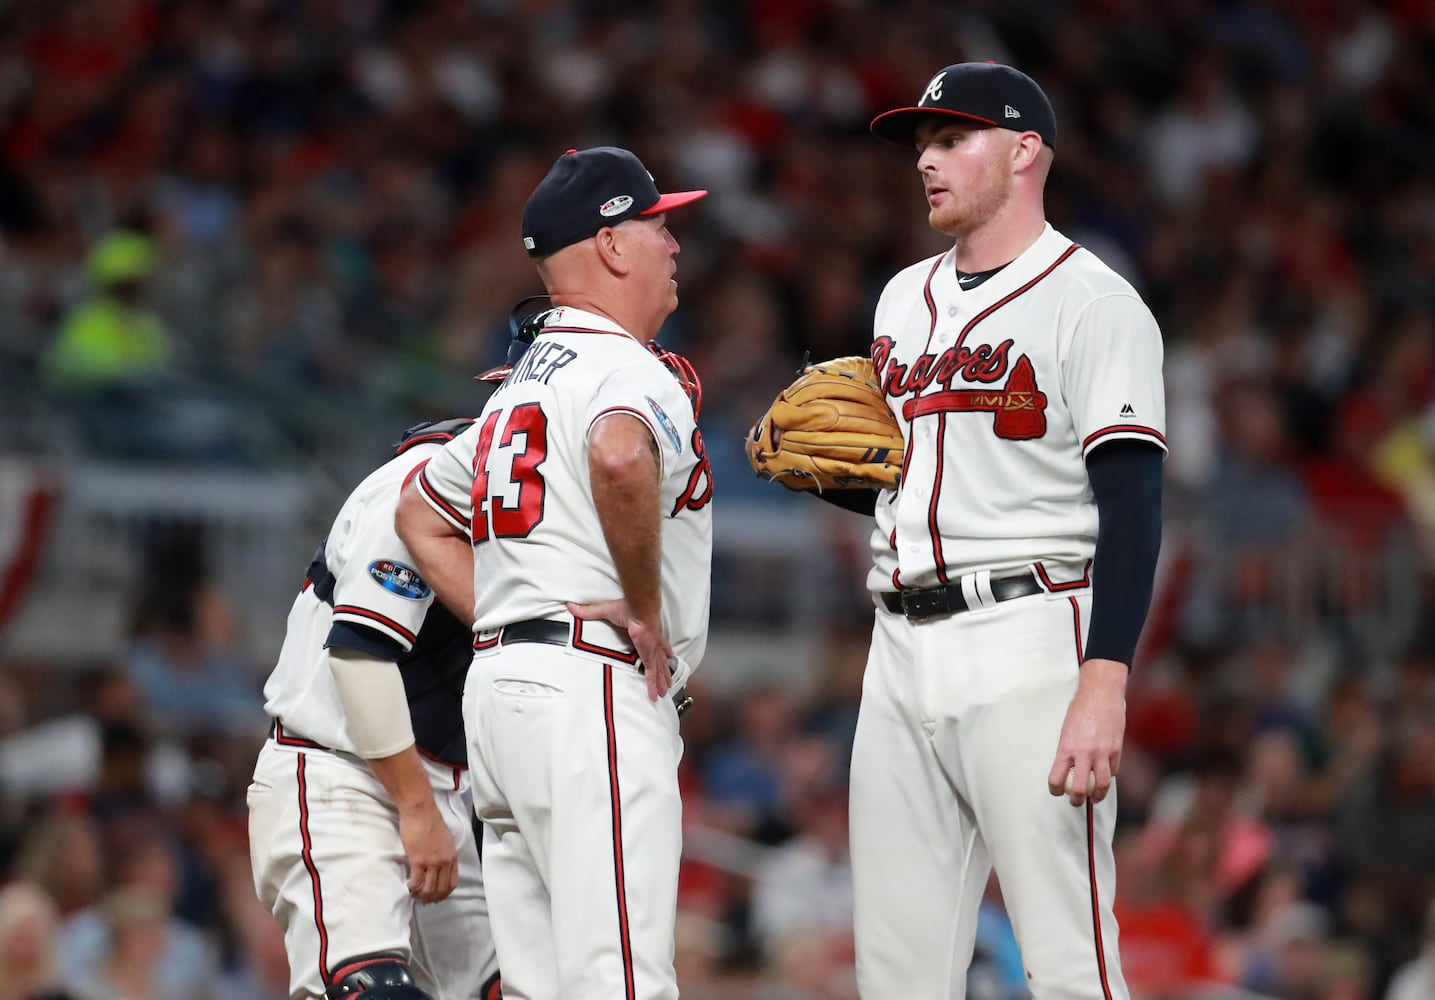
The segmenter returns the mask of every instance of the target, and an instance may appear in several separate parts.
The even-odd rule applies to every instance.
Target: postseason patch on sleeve
[[[406,599],[420,600],[430,596],[431,589],[415,570],[401,563],[389,560],[375,560],[369,564],[368,571],[371,578],[386,590]]]
[[[683,446],[681,438],[675,424],[658,403],[650,395],[645,398],[660,425],[674,448],[680,455],[683,451]]]

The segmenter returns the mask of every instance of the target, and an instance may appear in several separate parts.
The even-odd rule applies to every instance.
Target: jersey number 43
[[[538,403],[524,403],[506,411],[496,411],[489,414],[482,426],[474,460],[475,475],[472,490],[472,540],[476,544],[493,537],[509,538],[526,537],[543,519],[546,483],[539,469],[547,455],[547,417]],[[506,464],[507,477],[497,483],[490,483],[496,465],[501,472]],[[513,493],[516,486],[516,501],[510,505],[505,502]],[[505,424],[496,443],[495,437],[499,423]],[[491,484],[500,486],[496,496],[490,489]]]

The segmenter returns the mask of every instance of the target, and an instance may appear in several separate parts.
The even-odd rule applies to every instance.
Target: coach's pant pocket
[[[491,683],[495,693],[516,697],[540,698],[557,696],[563,693],[562,689],[548,684],[529,680],[513,678],[497,678]]]

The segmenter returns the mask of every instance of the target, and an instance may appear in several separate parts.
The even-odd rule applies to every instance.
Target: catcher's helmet
[[[648,349],[670,370],[690,399],[695,420],[700,416],[702,397],[702,386],[695,368],[685,357],[663,347],[655,341],[648,344]]]
[[[383,955],[349,961],[335,971],[332,983],[325,993],[329,1000],[409,1000],[434,1000],[431,996],[417,987],[409,973],[407,963],[398,957]]]
[[[511,338],[505,362],[476,376],[476,380],[487,382],[502,382],[533,342],[555,308],[550,304],[542,308],[524,313],[526,308],[536,302],[552,303],[547,294],[530,296],[520,300],[510,312]],[[653,341],[647,347],[670,371],[690,398],[695,418],[699,417],[702,398],[701,382],[693,365],[683,356],[667,349]]]
[[[510,312],[509,322],[511,337],[505,362],[476,376],[475,380],[487,382],[502,382],[535,339],[553,308],[551,304],[535,311],[523,312],[533,302],[551,303],[550,297],[546,294],[523,297]]]

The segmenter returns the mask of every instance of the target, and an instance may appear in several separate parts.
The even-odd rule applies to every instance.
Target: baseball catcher
[[[750,463],[759,477],[798,491],[870,489],[891,490],[899,485],[904,455],[904,439],[867,357],[847,356],[804,366],[795,380],[781,392],[749,434],[746,445]]]

